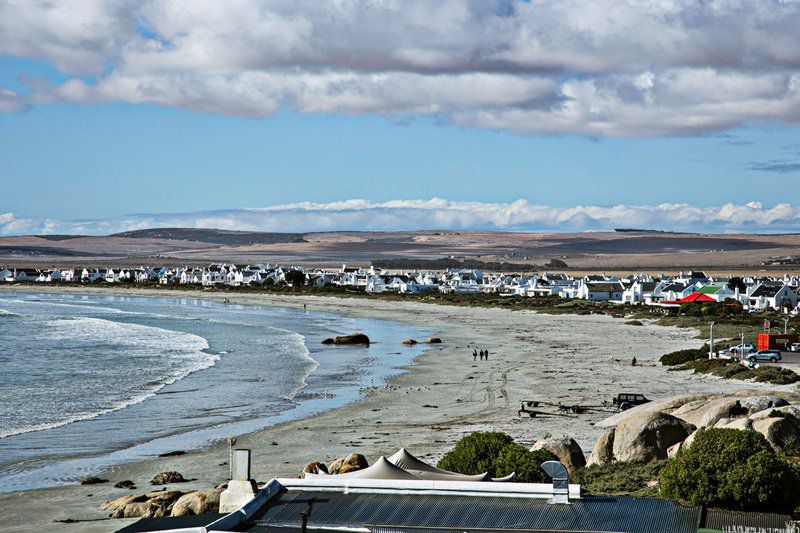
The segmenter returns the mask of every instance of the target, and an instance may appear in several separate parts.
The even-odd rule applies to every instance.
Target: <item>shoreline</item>
[[[360,399],[346,405],[240,436],[236,447],[253,448],[253,471],[259,482],[278,475],[294,476],[309,461],[329,462],[352,451],[364,454],[370,462],[403,446],[432,463],[466,432],[489,429],[504,431],[525,445],[551,434],[567,434],[575,438],[587,454],[603,429],[594,426],[611,413],[601,411],[578,415],[556,415],[532,419],[516,417],[517,401],[530,398],[562,403],[597,404],[619,392],[640,391],[653,398],[686,393],[775,389],[761,384],[724,381],[718,378],[668,371],[656,361],[665,352],[699,345],[695,330],[651,325],[630,326],[622,319],[601,315],[548,315],[525,311],[319,296],[232,293],[210,294],[199,291],[180,291],[108,287],[30,287],[2,287],[3,291],[174,298],[181,297],[249,305],[303,308],[360,317],[382,318],[432,330],[445,341],[443,345],[431,347],[381,387],[367,389]],[[66,531],[105,531],[122,527],[136,519],[54,524],[51,519],[100,519],[106,515],[98,506],[106,499],[153,489],[147,482],[157,472],[175,469],[194,482],[169,485],[170,489],[183,490],[208,487],[227,479],[227,444],[219,443],[174,457],[160,457],[119,465],[97,474],[112,481],[102,485],[77,485],[0,494],[0,520],[13,532],[57,527]],[[472,348],[488,348],[492,354],[489,361],[473,362]],[[113,489],[113,483],[125,479],[134,480],[140,490]],[[640,365],[630,367],[630,356],[635,355]]]

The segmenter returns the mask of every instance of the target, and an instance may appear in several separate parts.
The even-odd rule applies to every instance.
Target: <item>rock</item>
[[[219,512],[219,507],[220,495],[223,489],[211,489],[196,491],[182,496],[172,505],[170,516],[178,516],[208,514]]]
[[[739,401],[742,407],[746,409],[751,414],[757,413],[766,409],[781,407],[788,405],[788,402],[782,398],[774,396],[751,396],[749,397],[741,398]]]
[[[695,430],[694,426],[674,416],[659,412],[633,416],[622,421],[614,430],[613,459],[619,461],[637,461],[646,462],[656,459],[667,459],[667,451],[669,447],[684,440]]]
[[[113,515],[114,518],[134,518],[153,517],[154,510],[151,509],[152,505],[149,501],[130,503],[124,506],[124,508]]]
[[[102,510],[115,511],[124,509],[125,506],[131,503],[150,500],[146,494],[138,494],[136,495],[130,495],[108,500],[105,501],[100,507]]]
[[[81,485],[87,485],[100,484],[109,482],[109,480],[107,479],[102,478],[93,476],[89,476],[81,480]]]
[[[688,404],[675,411],[673,415],[698,428],[712,426],[719,420],[725,418],[731,419],[747,415],[748,411],[740,403],[739,399],[723,397],[699,404],[694,404],[691,409]]]
[[[344,461],[344,458],[338,458],[333,461],[329,464],[327,468],[329,474],[335,475],[340,473],[340,470]]]
[[[333,338],[327,338],[322,341],[321,340],[321,344],[328,345],[334,344],[335,342]]]
[[[116,488],[125,489],[132,489],[130,490],[136,489],[136,487],[135,483],[131,480],[124,480],[119,482],[115,483],[114,487]]]
[[[751,420],[747,418],[741,418],[737,419],[729,420],[723,424],[724,419],[719,421],[714,427],[721,428],[731,429],[746,430],[751,430],[753,429]]]
[[[615,429],[610,429],[598,438],[592,451],[588,463],[590,465],[603,465],[611,463],[614,459],[613,452],[613,448],[615,433]]]
[[[800,423],[795,417],[770,417],[755,420],[752,422],[754,430],[760,433],[765,437],[772,447],[779,451],[789,443],[800,442]]]
[[[183,476],[179,473],[175,471],[169,471],[165,472],[162,472],[158,474],[149,482],[153,485],[165,485],[171,483],[178,483],[186,481]]]
[[[355,453],[351,453],[347,457],[338,459],[332,462],[328,467],[328,472],[331,474],[342,474],[363,469],[369,467],[367,460],[363,455]]]
[[[575,440],[566,436],[560,436],[558,437],[552,437],[540,440],[535,443],[531,449],[531,451],[542,449],[549,451],[558,457],[559,460],[571,473],[586,467],[586,459],[582,450]]]
[[[440,344],[442,343],[442,339],[438,337],[431,337],[424,341],[428,344]]]
[[[333,344],[338,345],[370,345],[370,340],[368,336],[362,333],[355,333],[348,335],[338,336],[333,339]]]
[[[756,413],[749,418],[754,421],[759,419],[779,416],[780,417],[792,417],[800,420],[800,409],[792,405],[787,405],[785,406],[763,410]]]
[[[317,474],[322,473],[328,474],[328,469],[324,464],[320,462],[315,461],[311,462],[304,466],[299,476],[300,478],[304,478],[307,473]]]
[[[413,339],[409,339],[402,341],[401,345],[412,346],[417,344],[417,341]]]
[[[678,443],[669,447],[667,451],[667,459],[671,459],[675,457],[682,446],[682,443]]]

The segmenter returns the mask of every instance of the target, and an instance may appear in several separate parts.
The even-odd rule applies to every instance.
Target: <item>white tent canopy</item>
[[[468,481],[490,481],[491,479],[487,473],[472,475],[468,475],[449,471],[437,468],[428,464],[409,453],[405,448],[401,448],[400,450],[388,458],[389,462],[423,479],[432,480],[448,480],[455,481],[459,480]]]

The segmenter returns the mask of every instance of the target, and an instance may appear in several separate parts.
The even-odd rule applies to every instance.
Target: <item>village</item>
[[[753,313],[776,311],[797,315],[800,285],[800,276],[710,276],[701,271],[680,272],[676,275],[633,274],[621,277],[615,275],[595,274],[580,276],[546,272],[541,274],[487,273],[480,270],[452,268],[437,272],[390,272],[376,266],[364,267],[343,265],[338,269],[312,268],[300,266],[284,266],[261,263],[241,266],[231,263],[214,263],[204,267],[79,268],[51,268],[45,269],[0,267],[0,281],[8,283],[83,283],[180,285],[209,287],[308,286],[317,288],[334,287],[349,288],[372,294],[388,293],[411,294],[429,293],[456,294],[493,294],[502,296],[539,297],[545,296],[624,304],[640,304],[672,309],[686,303],[704,303],[739,302],[743,310]]]

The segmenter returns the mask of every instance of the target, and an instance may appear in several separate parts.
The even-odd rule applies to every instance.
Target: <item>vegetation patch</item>
[[[547,450],[530,451],[525,447],[514,442],[511,436],[501,432],[474,432],[460,439],[452,449],[444,455],[437,465],[440,468],[464,474],[474,475],[488,472],[491,477],[502,477],[516,472],[516,481],[534,483],[550,482],[550,478],[539,466],[545,461],[558,460],[556,456]]]
[[[745,511],[760,511],[791,512],[800,502],[800,491],[796,491],[800,480],[797,468],[785,458],[778,456],[763,436],[758,432],[732,429],[700,429],[689,449],[680,451],[675,459],[668,462],[660,472],[661,495],[689,504]]]
[[[590,495],[629,495],[642,497],[655,496],[659,493],[657,483],[661,469],[666,463],[666,459],[649,462],[614,462],[604,465],[592,465],[579,472],[576,476],[575,482],[579,483]]]

